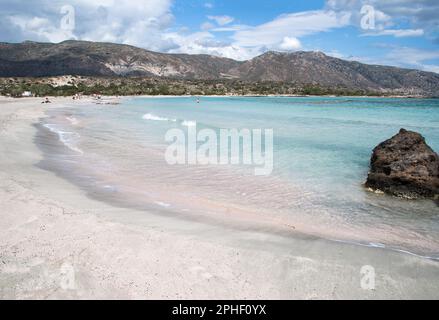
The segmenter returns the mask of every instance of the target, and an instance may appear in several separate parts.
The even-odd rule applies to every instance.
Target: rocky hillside
[[[247,61],[239,61],[206,55],[167,54],[153,52],[126,45],[77,41],[68,41],[57,44],[28,42],[17,44],[0,43],[0,77],[35,77],[69,75],[96,76],[123,76],[162,77],[178,79],[195,79],[208,80],[237,79],[250,82],[270,81],[294,83],[300,85],[315,85],[398,94],[439,96],[439,74],[408,69],[364,64],[357,62],[343,60],[328,56],[320,52],[299,52],[289,53],[269,52]]]
[[[348,61],[328,56],[320,52],[301,52],[289,53],[270,52],[245,62],[231,72],[237,76],[253,81],[287,81],[303,83],[316,84],[323,86],[338,86],[353,89],[358,89],[374,91],[390,91],[413,94],[429,93],[433,95],[439,95],[439,74],[420,71],[416,70],[374,65],[368,65],[357,62]]]
[[[236,61],[207,55],[191,55],[179,54],[173,55],[153,52],[131,46],[107,43],[99,43],[80,41],[66,41],[58,44],[27,42],[16,44],[0,43],[0,77],[7,77],[29,77],[72,75],[95,76],[155,76],[164,77],[212,79],[224,77],[228,70],[237,67],[240,63]]]

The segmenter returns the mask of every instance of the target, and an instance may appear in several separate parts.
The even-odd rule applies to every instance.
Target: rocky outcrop
[[[371,161],[371,169],[365,186],[376,191],[381,191],[396,196],[410,199],[427,198],[433,198],[437,199],[439,195],[439,156],[427,145],[423,136],[418,133],[401,129],[399,133],[390,139],[381,143],[374,149]]]

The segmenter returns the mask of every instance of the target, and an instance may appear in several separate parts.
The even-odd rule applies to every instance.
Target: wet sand
[[[66,98],[53,98],[53,104],[40,104],[40,99],[16,99],[0,98],[0,298],[5,299],[197,299],[341,299],[435,299],[439,298],[439,262],[387,250],[327,241],[292,233],[291,235],[266,233],[262,230],[244,230],[192,220],[188,221],[132,209],[118,207],[90,198],[79,188],[50,172],[39,168],[38,164],[44,157],[34,143],[36,129],[34,125],[48,108],[61,108],[72,101]],[[376,272],[375,289],[361,288],[366,280],[361,272],[364,266],[372,266]],[[93,107],[90,100],[85,99],[74,103],[88,103]]]

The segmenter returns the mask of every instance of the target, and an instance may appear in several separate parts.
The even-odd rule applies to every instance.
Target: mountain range
[[[307,84],[398,94],[439,96],[439,74],[430,72],[386,66],[365,64],[354,61],[348,61],[326,55],[320,52],[275,52],[271,51],[246,61],[240,61],[208,55],[171,54],[154,52],[128,45],[70,40],[56,44],[32,42],[28,41],[21,43],[0,43],[0,77],[42,77],[68,75],[120,77],[151,77],[194,80],[223,80],[232,79],[250,82],[285,82],[303,85]]]

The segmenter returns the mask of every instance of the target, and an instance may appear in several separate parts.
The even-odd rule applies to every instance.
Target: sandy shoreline
[[[36,129],[31,125],[44,115],[45,108],[57,108],[72,102],[70,98],[52,98],[52,104],[42,105],[40,98],[14,99],[0,97],[0,299],[97,299],[101,298],[116,299],[312,299],[351,299],[416,298],[439,299],[439,263],[405,254],[374,248],[362,247],[297,236],[287,237],[250,231],[237,231],[190,221],[186,222],[133,210],[113,207],[105,203],[90,199],[77,187],[49,172],[35,166],[43,157],[33,141]],[[361,268],[367,265],[373,266],[376,273],[376,290],[366,290],[361,287]],[[86,98],[78,103],[91,103],[90,99]]]

